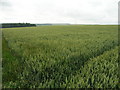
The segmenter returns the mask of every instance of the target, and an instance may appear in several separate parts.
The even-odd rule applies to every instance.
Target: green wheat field
[[[2,61],[3,73],[3,83],[2,87],[5,88],[119,88],[118,65],[118,26],[116,25],[60,25],[56,26],[55,25],[51,26],[28,27],[14,28],[3,28],[2,31],[2,49],[3,57]]]

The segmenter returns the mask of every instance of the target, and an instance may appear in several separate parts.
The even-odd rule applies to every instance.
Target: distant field
[[[13,88],[20,87],[28,87],[33,88],[37,87],[42,88],[88,88],[119,88],[118,81],[119,80],[118,73],[118,29],[117,25],[65,25],[63,26],[46,26],[34,27],[12,28],[4,28],[3,31],[3,87],[6,88],[10,88],[9,87]]]

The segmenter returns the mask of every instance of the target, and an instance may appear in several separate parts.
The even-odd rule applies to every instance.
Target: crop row
[[[116,66],[115,68],[117,58],[116,49],[111,51],[110,52],[106,52],[116,47],[118,44],[117,31],[115,26],[82,26],[49,26],[32,28],[9,29],[5,29],[3,30],[3,34],[8,44],[8,47],[11,48],[11,51],[14,51],[14,55],[18,54],[21,58],[22,63],[23,67],[23,72],[18,75],[18,81],[14,82],[12,81],[8,84],[4,86],[11,87],[117,87],[117,81],[115,81],[119,78],[114,74],[116,73],[110,74],[112,73],[108,70],[112,67],[114,72],[117,68]],[[93,80],[97,77],[101,79],[95,80]],[[111,83],[105,84],[110,81],[108,80],[109,78]],[[101,78],[100,77],[104,75],[103,79]],[[104,56],[104,51],[106,53]],[[110,30],[107,29],[109,28]],[[95,63],[97,64],[92,64]],[[114,79],[112,78],[115,77]],[[112,84],[115,83],[114,85]]]

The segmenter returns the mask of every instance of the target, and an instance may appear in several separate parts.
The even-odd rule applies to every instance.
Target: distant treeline
[[[51,24],[37,24],[37,26],[46,25],[53,25]]]
[[[71,25],[68,23],[45,23],[43,24],[36,24],[36,26],[40,26],[47,25]]]
[[[31,27],[36,26],[36,24],[24,23],[3,23],[2,26],[2,28],[6,28],[19,27]]]

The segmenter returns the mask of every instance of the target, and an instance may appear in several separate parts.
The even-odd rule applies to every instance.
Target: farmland
[[[116,25],[62,25],[60,26],[47,26],[33,27],[11,28],[5,28],[2,30],[3,34],[2,42],[3,46],[3,51],[2,49],[3,55],[3,66],[3,88],[17,88],[17,87],[21,88],[25,87],[30,88],[36,88],[34,87],[43,88],[119,88],[118,81],[119,83],[118,72],[118,47],[119,49],[118,42],[118,30]]]

